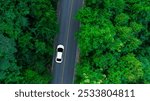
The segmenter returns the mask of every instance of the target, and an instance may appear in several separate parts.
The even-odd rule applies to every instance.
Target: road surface
[[[75,38],[75,34],[79,29],[80,22],[76,21],[75,17],[79,9],[83,4],[83,0],[60,0],[59,9],[58,19],[59,25],[59,33],[56,39],[55,46],[55,50],[58,44],[60,44],[64,45],[63,62],[61,64],[55,63],[56,51],[53,59],[52,70],[53,74],[53,78],[52,83],[55,84],[70,84],[74,83],[74,72],[76,63],[77,43]]]

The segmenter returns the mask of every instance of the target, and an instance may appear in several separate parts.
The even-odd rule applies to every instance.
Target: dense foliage
[[[77,66],[77,78],[76,82],[79,83],[150,83],[150,25],[150,4],[149,0],[85,0],[85,4],[83,8],[78,12],[77,18],[81,23],[80,32],[75,36],[77,36],[80,52],[80,60]]]
[[[0,3],[0,83],[48,83],[50,79],[49,69],[51,65],[52,56],[53,52],[53,42],[57,29],[56,16],[56,12],[54,7],[56,6],[56,1],[52,0],[1,0]]]

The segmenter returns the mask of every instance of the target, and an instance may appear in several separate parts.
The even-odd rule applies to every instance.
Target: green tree
[[[100,83],[95,80],[102,80],[101,84],[102,83],[146,83],[150,82],[149,79],[149,66],[150,60],[149,62],[150,54],[149,56],[150,32],[150,3],[146,0],[86,0],[85,5],[78,13],[77,18],[81,23],[80,29],[79,33],[76,34],[79,46],[80,54],[80,60],[77,67],[77,83],[87,83],[83,81],[88,78],[88,83],[94,83],[92,81],[93,79],[95,83]],[[106,78],[102,78],[104,74]]]
[[[16,53],[15,42],[14,40],[4,36],[4,35],[0,33],[0,83],[19,83],[22,78],[20,75],[20,70],[21,68],[16,65],[17,62],[14,56],[14,53]]]
[[[53,51],[53,46],[54,36],[56,35],[57,31],[56,6],[57,1],[51,0],[2,0],[0,3],[0,14],[1,12],[0,19],[0,76],[1,74],[0,82],[3,83],[47,83],[50,79],[51,78],[45,79],[42,78],[47,78],[48,74],[50,76],[49,68],[51,68],[51,64]],[[37,81],[34,77],[33,76],[37,77]],[[32,82],[28,81],[32,79],[33,79]],[[33,73],[32,77],[30,74],[32,74]]]

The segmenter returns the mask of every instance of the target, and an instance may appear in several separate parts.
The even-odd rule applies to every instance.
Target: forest
[[[76,37],[78,45],[79,51],[79,61],[76,67],[76,78],[75,83],[80,84],[150,84],[150,4],[149,0],[85,0],[83,7],[79,11],[75,18],[80,22],[80,30],[76,33]],[[53,46],[55,37],[58,32],[57,11],[57,0],[1,0],[0,3],[0,84],[46,84],[51,82],[52,78],[50,69],[52,64],[53,53],[54,51]]]
[[[57,27],[56,8],[57,0],[1,0],[0,3],[0,83],[15,83],[28,84],[49,83],[52,78],[50,74],[50,70],[52,60],[53,52],[53,41],[58,29]]]
[[[80,31],[76,33],[76,36],[78,43],[80,54],[80,59],[77,65],[76,74],[76,83],[87,84],[143,84],[150,83],[150,4],[149,0],[85,0],[85,4],[80,10],[75,18],[81,23],[80,27]]]

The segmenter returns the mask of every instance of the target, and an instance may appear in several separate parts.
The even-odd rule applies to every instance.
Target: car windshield
[[[57,61],[61,61],[61,59],[57,59]]]
[[[58,52],[63,52],[63,49],[62,48],[58,48]]]

